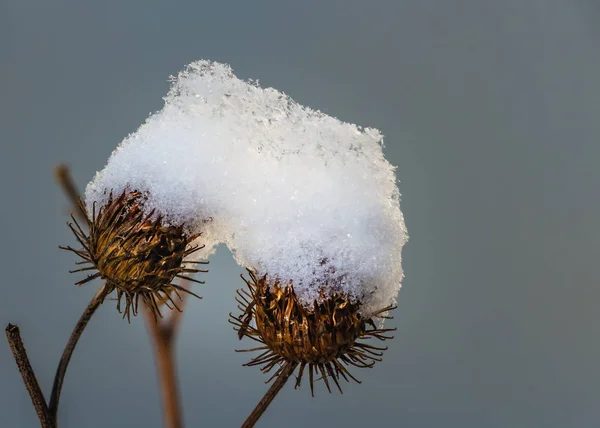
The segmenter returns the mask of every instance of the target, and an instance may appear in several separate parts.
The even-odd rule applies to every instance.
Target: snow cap
[[[162,109],[149,117],[139,129],[125,138],[112,154],[105,168],[97,173],[86,189],[86,206],[101,206],[108,200],[108,193],[119,194],[126,189],[142,191],[146,196],[145,211],[153,210],[171,224],[185,224],[189,233],[203,232],[199,243],[206,245],[205,255],[209,255],[218,243],[226,244],[239,264],[285,283],[291,281],[300,300],[309,306],[319,296],[319,292],[344,292],[352,299],[360,299],[365,315],[394,303],[402,281],[401,250],[407,239],[394,168],[383,156],[383,137],[377,129],[356,126],[298,104],[285,94],[272,88],[261,88],[256,81],[237,79],[229,65],[206,61],[198,61],[189,65],[175,77]]]

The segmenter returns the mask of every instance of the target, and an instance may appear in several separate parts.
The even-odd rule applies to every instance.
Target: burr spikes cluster
[[[61,248],[74,252],[82,259],[78,264],[85,266],[70,272],[96,271],[75,284],[82,285],[96,278],[103,278],[109,287],[117,293],[117,308],[121,313],[121,305],[124,300],[123,316],[129,318],[131,314],[137,315],[139,298],[149,306],[155,315],[160,315],[160,305],[179,309],[175,298],[181,299],[179,292],[185,292],[197,296],[190,291],[174,283],[175,278],[185,278],[191,281],[203,283],[187,275],[207,271],[188,267],[189,263],[207,264],[207,262],[191,262],[185,259],[201,247],[190,245],[200,234],[188,236],[184,233],[183,226],[164,225],[160,216],[154,216],[153,210],[147,213],[143,211],[144,196],[138,191],[124,192],[116,198],[111,193],[107,203],[97,211],[94,203],[90,216],[85,215],[89,233],[85,233],[75,218],[69,225],[82,248],[76,249],[69,246]],[[85,203],[80,201],[81,212],[88,213]]]
[[[385,314],[394,307],[383,308],[367,317],[360,315],[360,302],[352,302],[342,294],[324,295],[309,308],[301,304],[296,295],[292,284],[281,284],[276,281],[270,283],[267,275],[259,276],[249,270],[250,280],[243,278],[248,288],[237,290],[240,315],[236,316],[230,315],[230,320],[237,330],[239,339],[247,336],[263,345],[245,351],[263,351],[245,365],[250,366],[260,366],[264,374],[278,368],[269,381],[280,375],[288,363],[295,363],[299,366],[296,387],[300,386],[305,369],[308,368],[308,373],[311,392],[314,396],[315,374],[320,375],[329,391],[331,379],[341,393],[340,379],[347,381],[353,380],[360,383],[349,371],[347,367],[369,368],[379,361],[387,347],[378,347],[364,342],[365,339],[374,338],[381,340],[392,339],[387,333],[396,329],[377,328],[374,318],[389,318]]]

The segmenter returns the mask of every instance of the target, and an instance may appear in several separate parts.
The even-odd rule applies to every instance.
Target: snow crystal
[[[147,196],[144,209],[154,209],[172,224],[185,224],[190,233],[202,231],[201,243],[206,244],[205,256],[219,243],[226,243],[239,264],[284,282],[291,281],[297,294],[306,305],[319,298],[319,289],[329,292],[342,291],[363,302],[363,313],[368,313],[394,303],[402,281],[401,250],[407,238],[394,169],[383,157],[383,137],[377,129],[362,128],[300,105],[283,93],[271,88],[261,88],[257,82],[237,79],[228,65],[198,60],[174,77],[162,110],[150,116],[138,130],[124,139],[111,155],[107,164],[86,187],[86,201],[89,208],[94,201],[100,206],[106,201],[108,192],[119,193],[126,189],[143,191]]]

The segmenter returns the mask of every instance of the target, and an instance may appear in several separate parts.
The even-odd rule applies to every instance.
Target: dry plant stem
[[[11,349],[19,370],[34,406],[41,424],[42,428],[55,428],[54,422],[49,413],[46,401],[37,381],[36,377],[29,361],[25,348],[21,339],[19,329],[17,325],[8,324],[6,331],[6,335]]]
[[[163,318],[161,321],[163,331],[167,331],[170,338],[171,344],[173,343],[178,331],[178,328],[182,320],[183,311],[185,304],[188,295],[185,293],[181,293],[180,299],[181,299],[178,305],[180,310],[171,310],[168,318]],[[184,279],[181,283],[181,286],[186,289],[189,289],[189,281]]]
[[[154,351],[160,390],[162,398],[165,426],[169,428],[180,428],[183,426],[181,409],[179,403],[179,392],[177,382],[177,377],[175,367],[174,340],[181,316],[179,311],[175,310],[167,320],[156,319],[150,308],[144,306],[144,312],[147,326],[154,345]]]
[[[107,295],[110,293],[111,289],[107,284],[104,284],[92,299],[78,321],[66,345],[64,350],[56,372],[50,400],[48,406],[50,415],[55,424],[57,424],[57,414],[60,395],[69,362],[79,339],[81,335],[95,311],[102,303]]]
[[[78,205],[79,194],[73,180],[69,168],[65,164],[59,165],[55,168],[55,176],[58,183],[61,187],[71,202],[76,213],[79,218],[84,221],[84,224],[86,224],[86,213],[82,212],[79,203]]]
[[[286,383],[288,379],[293,373],[298,364],[295,362],[285,362],[286,367],[282,370],[281,374],[274,379],[273,383],[243,424],[241,428],[253,428],[259,419]]]

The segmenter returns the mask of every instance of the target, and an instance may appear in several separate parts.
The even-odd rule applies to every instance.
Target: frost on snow
[[[201,243],[206,244],[205,256],[219,243],[226,244],[239,264],[283,282],[292,281],[298,297],[307,304],[318,298],[320,287],[326,292],[341,291],[363,302],[362,311],[366,314],[395,302],[402,281],[401,250],[407,239],[394,169],[384,158],[382,136],[377,129],[362,128],[300,105],[283,93],[271,88],[260,88],[257,82],[237,79],[229,65],[198,60],[174,77],[162,110],[150,116],[140,128],[123,140],[110,157],[108,163],[86,187],[86,202],[90,208],[95,201],[101,207],[111,190],[117,195],[126,189],[143,191],[147,196],[144,209],[154,209],[172,224],[185,224],[190,233],[202,232]]]

